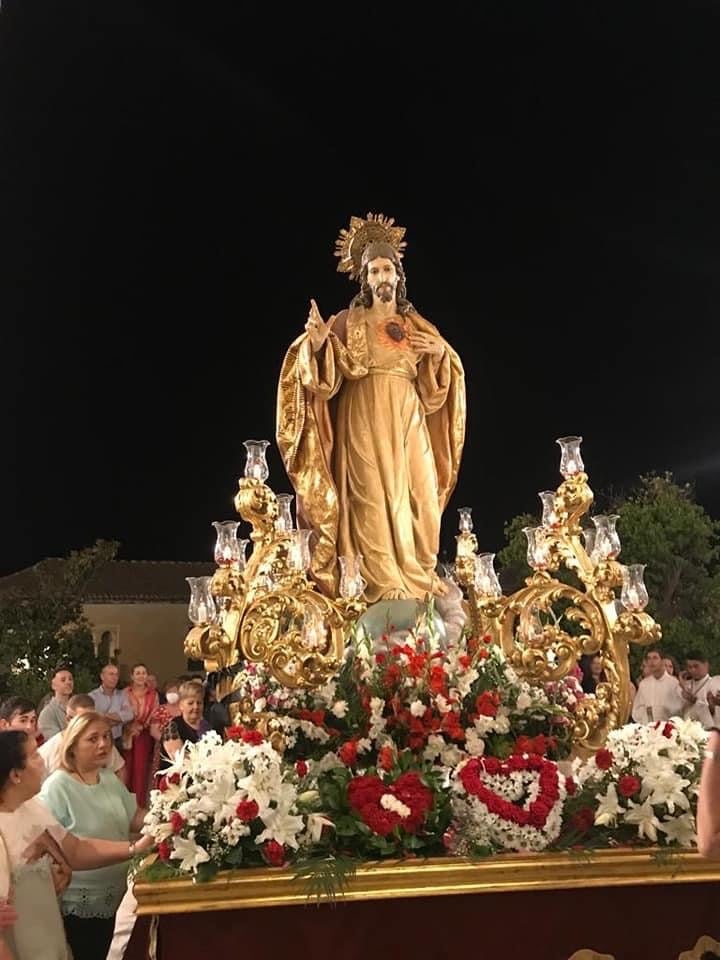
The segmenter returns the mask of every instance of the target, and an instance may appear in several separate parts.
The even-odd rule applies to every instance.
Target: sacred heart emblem
[[[402,325],[396,321],[388,321],[385,326],[385,331],[392,340],[398,343],[402,342],[406,337],[405,331]]]

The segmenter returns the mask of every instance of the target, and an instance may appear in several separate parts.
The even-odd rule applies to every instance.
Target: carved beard
[[[386,303],[391,302],[395,293],[395,286],[389,282],[383,281],[372,288],[373,292],[378,299]]]

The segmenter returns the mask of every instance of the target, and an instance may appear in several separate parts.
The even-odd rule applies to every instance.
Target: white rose
[[[417,717],[422,717],[425,713],[427,708],[420,700],[416,700],[411,703],[410,708],[410,712],[412,716]]]
[[[517,697],[516,706],[519,711],[525,711],[531,706],[532,702],[532,698],[525,692],[521,692]]]

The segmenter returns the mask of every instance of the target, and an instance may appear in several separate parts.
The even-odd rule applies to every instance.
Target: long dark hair
[[[6,788],[11,771],[24,769],[26,765],[26,755],[28,736],[25,731],[17,730],[0,731],[0,794]]]
[[[398,277],[398,282],[396,290],[396,300],[398,312],[401,316],[405,316],[414,311],[413,305],[407,298],[406,276],[400,259],[392,246],[384,243],[372,243],[367,249],[363,257],[364,262],[360,276],[361,289],[351,302],[351,308],[361,307],[368,308],[372,306],[373,300],[372,290],[368,281],[368,271],[369,263],[374,259],[381,257],[391,260],[395,266]]]

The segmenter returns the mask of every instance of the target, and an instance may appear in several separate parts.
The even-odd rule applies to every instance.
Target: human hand
[[[59,896],[66,890],[70,883],[72,876],[72,871],[66,864],[53,861],[51,865],[51,874],[56,895]]]
[[[423,354],[427,354],[439,358],[443,357],[445,349],[442,339],[437,336],[414,330],[409,333],[408,338],[411,347],[417,352]]]
[[[311,306],[306,324],[305,329],[310,339],[314,352],[318,352],[325,342],[330,332],[335,319],[335,315],[331,316],[327,323],[324,322],[314,299],[310,299]]]
[[[0,930],[10,928],[17,920],[17,913],[11,901],[7,898],[2,898],[0,901]]]
[[[140,839],[135,842],[134,850],[136,855],[145,853],[152,849],[155,845],[155,841],[151,834],[144,834]]]

